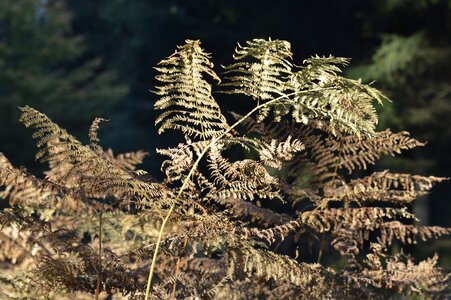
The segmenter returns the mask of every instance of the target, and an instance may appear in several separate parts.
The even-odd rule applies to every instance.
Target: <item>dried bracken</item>
[[[0,196],[10,206],[0,211],[0,298],[23,299],[82,299],[110,295],[132,299],[355,299],[378,298],[382,289],[386,295],[415,294],[425,298],[447,298],[451,276],[437,266],[437,256],[418,262],[398,251],[399,246],[413,244],[451,234],[450,228],[416,225],[417,218],[410,210],[412,202],[445,178],[396,173],[388,171],[360,174],[384,155],[393,155],[423,145],[404,132],[375,131],[377,119],[373,102],[380,103],[386,98],[373,87],[340,76],[341,67],[348,64],[349,59],[313,56],[298,66],[292,60],[291,46],[288,41],[256,39],[238,47],[234,56],[237,62],[225,68],[224,82],[219,86],[223,93],[249,96],[256,101],[256,107],[244,117],[233,113],[236,123],[229,125],[212,95],[212,87],[206,76],[220,82],[208,55],[197,41],[188,40],[173,54],[159,64],[156,109],[163,111],[157,120],[160,133],[168,129],[179,130],[186,140],[174,147],[156,150],[166,158],[161,167],[166,179],[158,183],[152,175],[138,168],[148,154],[142,151],[119,154],[101,147],[98,131],[103,118],[95,119],[89,131],[89,144],[85,145],[50,120],[46,115],[28,106],[22,107],[21,123],[35,130],[38,149],[37,159],[49,165],[42,178],[32,175],[23,168],[15,168],[4,155],[0,153]],[[342,260],[340,267],[321,260],[323,253]],[[239,158],[227,156],[231,147],[252,155]]]

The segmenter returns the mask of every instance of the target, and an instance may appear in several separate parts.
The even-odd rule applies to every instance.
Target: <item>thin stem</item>
[[[309,93],[315,91],[323,90],[328,88],[319,88],[310,90],[294,92],[289,94],[280,96],[257,106],[250,111],[244,116],[236,122],[220,135],[217,137],[212,139],[207,145],[198,157],[191,168],[180,189],[177,195],[162,222],[152,259],[151,266],[149,272],[148,280],[146,289],[145,300],[149,300],[151,286],[157,257],[159,249],[163,234],[164,229],[172,213],[175,208],[178,201],[181,195],[187,186],[191,177],[196,170],[200,162],[203,157],[214,144],[223,138],[231,132],[236,127],[249,117],[254,113],[264,107],[272,104],[285,98],[289,99],[288,97],[304,93]]]
[[[321,241],[320,248],[318,256],[317,263],[320,264],[323,252],[323,250],[325,242],[325,232],[323,232]]]
[[[176,290],[177,280],[177,276],[180,270],[180,266],[182,257],[185,255],[185,251],[187,246],[188,240],[188,235],[187,235],[184,240],[183,246],[181,254],[178,260],[176,265],[175,276],[174,276],[175,278],[172,291],[171,299],[176,299]]]
[[[101,291],[101,282],[102,262],[102,228],[103,224],[102,215],[102,210],[99,215],[99,248],[98,255],[99,265],[100,269],[98,271],[97,282],[95,298],[97,300],[99,299],[99,295]]]
[[[325,243],[325,232],[324,230],[322,237],[317,262],[319,264],[321,260]],[[336,178],[338,170],[339,159],[337,159],[334,166],[334,174],[332,179],[331,181],[333,185]],[[343,145],[343,139],[340,140],[339,149],[339,153],[338,157],[341,154]],[[327,204],[328,204],[326,201],[326,207],[323,208],[327,208]]]

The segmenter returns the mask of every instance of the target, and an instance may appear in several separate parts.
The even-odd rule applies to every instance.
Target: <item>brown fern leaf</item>
[[[442,236],[451,234],[451,228],[445,228],[437,226],[425,226],[409,225],[403,224],[398,221],[390,221],[392,222],[387,222],[380,225],[380,236],[378,240],[380,244],[387,245],[391,245],[393,240],[395,239],[405,244],[416,244],[419,238],[423,242],[430,239],[437,238]]]
[[[259,250],[243,245],[241,249],[235,249],[234,253],[229,252],[228,257],[230,266],[228,271],[231,276],[238,277],[243,273],[250,277],[261,278],[266,280],[283,281],[288,281],[294,285],[306,290],[316,286],[316,288],[324,288],[323,292],[327,296],[328,282],[326,272],[319,264],[312,264],[298,263],[294,260],[282,255],[278,255],[272,252],[263,250]],[[233,266],[240,266],[239,270]]]
[[[214,201],[223,205],[227,208],[227,212],[231,214],[232,218],[237,218],[248,219],[253,222],[265,227],[272,226],[285,223],[290,221],[292,219],[288,215],[284,214],[277,213],[270,209],[260,207],[253,203],[242,199],[230,197],[228,198],[217,197],[213,196]]]
[[[290,61],[292,56],[290,43],[283,40],[274,40],[254,39],[251,41],[247,41],[245,46],[238,45],[233,56],[238,62],[229,66],[225,67],[225,82],[221,85],[229,88],[223,93],[236,94],[244,94],[252,97],[259,104],[277,97],[284,95],[287,88],[287,80],[291,73],[291,69],[292,65]],[[280,118],[285,113],[284,105],[274,106],[276,118]],[[270,109],[268,106],[259,111],[259,120],[263,120],[267,115]]]
[[[360,203],[370,201],[379,201],[390,202],[402,205],[405,205],[411,202],[419,196],[426,194],[428,190],[432,188],[435,183],[447,180],[447,178],[436,177],[432,176],[427,177],[418,175],[391,173],[386,171],[383,172],[377,172],[361,179],[354,179],[347,183],[343,182],[332,187],[325,187],[324,192],[324,198],[320,201],[331,201],[356,202]]]
[[[379,104],[386,98],[381,92],[368,85],[364,85],[359,81],[344,78],[338,75],[342,71],[337,65],[348,65],[349,59],[343,58],[314,56],[314,57],[304,60],[304,64],[299,71],[293,73],[291,80],[291,87],[295,93],[300,94],[295,99],[295,105],[292,113],[293,119],[300,123],[306,124],[311,120],[315,120],[316,127],[334,135],[338,132],[360,135],[373,135],[375,127],[378,121],[376,111],[372,103],[375,99]]]
[[[334,151],[338,153],[338,167],[347,169],[349,173],[357,169],[366,169],[368,164],[374,164],[379,159],[381,155],[391,155],[400,154],[402,150],[406,150],[426,145],[410,137],[410,133],[406,132],[392,133],[389,129],[376,133],[374,137],[368,138],[369,137],[348,136],[342,137],[337,142],[330,146],[330,151]]]
[[[67,168],[59,182],[66,182],[70,184],[71,188],[77,188],[79,192],[94,198],[104,198],[109,196],[113,196],[120,200],[120,204],[128,205],[130,201],[139,205],[143,204],[147,205],[164,204],[154,202],[153,199],[158,199],[162,202],[170,200],[163,196],[166,192],[166,188],[162,185],[139,180],[135,174],[105,158],[105,155],[90,147],[82,145],[78,140],[59,127],[43,114],[27,106],[22,108],[21,122],[28,127],[35,127],[37,130],[32,137],[40,139],[37,144],[40,149],[36,156],[39,159],[44,162],[48,161],[55,165],[59,163],[65,164]]]
[[[356,228],[361,229],[372,230],[379,227],[380,224],[388,219],[403,218],[416,220],[415,215],[411,213],[405,208],[398,209],[398,208],[363,207],[361,208],[334,208],[323,210],[316,210],[303,212],[300,216],[300,222],[317,232],[324,232],[331,231],[345,225],[350,227],[350,229]]]
[[[212,68],[213,66],[209,59],[210,55],[204,52],[200,45],[200,41],[186,40],[186,44],[178,47],[177,51],[166,59],[161,61],[156,69],[162,73],[155,78],[165,84],[158,87],[157,95],[162,96],[155,104],[155,108],[161,110],[166,110],[156,119],[156,124],[160,124],[159,133],[163,132],[167,129],[172,129],[181,130],[186,137],[190,137],[206,139],[219,136],[229,127],[224,116],[222,114],[218,105],[211,94],[211,85],[206,81],[205,76],[208,75],[219,82],[220,80]]]
[[[140,150],[133,152],[122,153],[115,155],[113,153],[112,149],[107,149],[106,154],[109,158],[112,161],[126,169],[132,171],[136,170],[137,166],[138,165],[142,164],[144,160],[149,154],[150,153]]]
[[[305,149],[304,145],[298,140],[292,140],[292,136],[288,136],[286,140],[282,142],[277,142],[279,141],[273,139],[270,144],[266,144],[259,152],[260,158],[263,163],[268,166],[277,169],[282,169],[282,163],[293,159],[296,153],[301,151]]]
[[[450,280],[450,276],[443,273],[441,269],[437,267],[438,258],[437,254],[433,257],[416,264],[409,258],[404,258],[403,255],[396,255],[393,257],[386,257],[385,267],[380,254],[375,253],[367,255],[366,263],[371,268],[362,270],[361,274],[356,275],[360,280],[364,280],[374,286],[381,288],[395,289],[395,290],[409,294],[421,294],[425,293],[434,294],[439,294],[449,288]]]
[[[221,185],[217,192],[218,196],[222,198],[227,198],[231,197],[241,199],[252,200],[256,197],[273,199],[274,198],[282,198],[279,188],[279,181],[268,173],[266,169],[258,162],[253,160],[247,159],[231,163],[220,154],[225,144],[217,143],[211,147],[208,155],[210,171],[215,181]]]
[[[38,178],[27,172],[24,168],[20,169],[13,167],[7,158],[0,152],[0,186],[4,186],[4,190],[0,192],[0,198],[9,200],[10,205],[22,205],[36,207],[57,208],[70,210],[87,208],[83,202],[83,200],[76,191],[72,190],[50,180]]]

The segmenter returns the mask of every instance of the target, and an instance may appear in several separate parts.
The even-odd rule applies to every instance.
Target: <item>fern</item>
[[[174,129],[181,130],[188,137],[192,137],[206,139],[220,135],[228,126],[226,121],[220,110],[218,105],[211,94],[211,85],[206,81],[205,76],[208,76],[220,82],[219,78],[212,69],[213,65],[209,59],[209,54],[205,53],[200,46],[200,41],[187,40],[185,45],[179,47],[178,51],[166,59],[161,61],[156,69],[161,73],[155,78],[159,81],[165,84],[158,87],[157,95],[162,96],[155,104],[155,108],[164,111],[156,120],[156,124],[162,123],[159,128],[159,133],[163,132],[167,129]]]
[[[160,182],[138,166],[148,154],[142,151],[117,154],[102,148],[98,133],[103,118],[94,119],[88,134],[90,142],[85,145],[49,119],[45,114],[27,106],[21,108],[23,125],[33,128],[38,147],[37,159],[49,164],[44,178],[34,176],[24,169],[15,167],[0,153],[0,198],[5,199],[10,207],[0,212],[0,296],[18,299],[70,299],[106,295],[122,296],[134,299],[362,299],[381,297],[379,293],[413,295],[426,298],[447,297],[450,275],[438,267],[436,256],[416,263],[402,252],[396,254],[395,249],[451,234],[451,228],[416,225],[417,217],[410,211],[411,203],[447,178],[396,173],[388,171],[360,174],[384,155],[394,155],[424,145],[405,132],[375,131],[377,118],[372,102],[382,102],[386,97],[370,86],[340,76],[341,66],[348,65],[349,59],[315,56],[305,60],[301,67],[292,63],[290,45],[287,41],[256,39],[238,47],[235,54],[236,63],[225,68],[224,93],[250,97],[258,104],[244,116],[232,113],[237,122],[229,126],[211,92],[212,88],[206,77],[219,81],[208,54],[201,49],[199,41],[189,41],[157,66],[159,86],[155,108],[163,111],[157,120],[160,133],[172,128],[185,134],[185,140],[173,148],[156,149],[165,159],[160,168],[167,178]],[[240,148],[247,156],[236,158],[227,155],[231,147]],[[320,260],[326,254],[340,260],[340,266]]]
[[[225,67],[226,82],[222,84],[223,87],[231,87],[223,92],[231,94],[238,93],[250,96],[257,102],[257,106],[261,103],[286,94],[287,86],[286,80],[291,73],[292,64],[289,60],[292,56],[290,43],[282,40],[271,40],[255,39],[246,43],[248,45],[243,47],[239,44],[235,51],[234,58],[238,62],[229,66]],[[266,107],[259,111],[259,119],[261,120],[265,118],[269,111],[269,107]],[[280,114],[278,106],[276,115]]]

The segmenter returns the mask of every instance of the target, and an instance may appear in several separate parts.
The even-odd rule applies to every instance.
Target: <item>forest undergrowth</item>
[[[450,274],[438,266],[438,255],[419,261],[409,254],[412,245],[450,234],[451,229],[434,226],[420,226],[412,208],[413,202],[446,178],[397,173],[389,171],[371,172],[367,169],[384,155],[395,155],[426,144],[412,138],[407,132],[377,131],[376,106],[390,100],[370,85],[343,77],[341,69],[350,63],[347,58],[314,56],[296,64],[288,41],[255,39],[237,46],[233,57],[236,62],[216,73],[210,55],[202,49],[199,41],[189,40],[157,65],[156,109],[161,113],[155,122],[160,134],[173,130],[181,132],[184,139],[176,146],[156,151],[166,158],[160,167],[166,178],[161,181],[138,167],[149,153],[142,151],[118,154],[101,146],[98,132],[104,119],[95,118],[89,131],[89,144],[84,144],[40,112],[28,106],[21,107],[21,123],[33,130],[38,149],[36,159],[49,166],[42,176],[35,176],[22,167],[16,167],[0,152],[0,196],[8,207],[0,211],[0,299],[100,299],[112,294],[115,299],[303,299],[384,299],[404,295],[418,299],[450,299]],[[231,95],[252,101],[255,107],[246,114],[223,114],[219,104]]]

